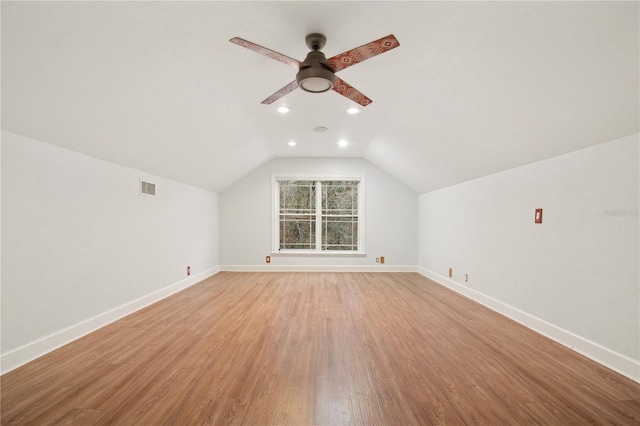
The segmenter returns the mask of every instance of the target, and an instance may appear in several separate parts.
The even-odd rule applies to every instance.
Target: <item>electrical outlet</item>
[[[385,259],[384,256],[381,256],[380,259],[380,263],[383,264],[385,263]]]
[[[465,274],[465,282],[468,282],[468,274]]]
[[[187,266],[187,276],[190,276],[191,274],[191,267],[189,266]]]
[[[271,261],[271,257],[267,255],[266,258],[266,262],[268,265]]]
[[[376,259],[376,263],[380,263],[380,259],[378,256]]]
[[[451,279],[452,276],[452,268],[449,268],[448,274]]]

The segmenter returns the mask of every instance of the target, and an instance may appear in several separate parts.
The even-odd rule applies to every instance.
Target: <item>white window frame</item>
[[[365,256],[365,179],[364,175],[335,176],[280,173],[272,173],[272,194],[271,198],[272,204],[272,255],[291,255],[332,256]],[[354,251],[338,250],[321,250],[322,233],[316,232],[316,249],[280,249],[280,228],[279,224],[280,210],[280,191],[279,182],[284,180],[325,181],[358,181],[358,234],[357,238],[358,244],[358,250]],[[316,191],[317,215],[321,217],[321,202],[322,196],[321,191]],[[321,221],[317,221],[317,226],[321,226]]]

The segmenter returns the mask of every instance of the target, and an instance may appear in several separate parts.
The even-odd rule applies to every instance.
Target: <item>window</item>
[[[274,211],[274,252],[287,253],[360,253],[364,252],[362,235],[364,231],[363,222],[363,205],[364,187],[362,178],[320,178],[273,176]]]

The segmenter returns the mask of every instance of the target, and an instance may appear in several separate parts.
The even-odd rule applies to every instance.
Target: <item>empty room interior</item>
[[[279,425],[640,424],[640,2],[608,2],[56,2],[1,1],[1,257],[0,424],[242,424]]]

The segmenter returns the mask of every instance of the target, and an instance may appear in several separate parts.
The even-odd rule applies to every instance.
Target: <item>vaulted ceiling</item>
[[[2,129],[216,192],[273,157],[363,157],[421,193],[639,132],[639,2],[131,2],[2,2]],[[295,78],[295,69],[228,42],[236,35],[299,60],[306,56],[305,35],[320,31],[328,38],[323,52],[329,57],[392,33],[400,40],[400,47],[339,72],[340,77],[374,100],[354,116],[346,113],[352,102],[336,93],[310,94],[297,90],[267,107],[259,102]],[[284,116],[275,109],[286,104],[291,110]],[[315,126],[328,127],[324,134],[312,131]],[[336,145],[341,138],[350,142],[346,148]]]

